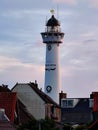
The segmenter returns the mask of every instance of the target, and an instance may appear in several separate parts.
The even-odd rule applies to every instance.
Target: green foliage
[[[29,130],[39,130],[39,125],[41,128],[41,130],[58,130],[57,126],[56,128],[56,123],[54,122],[55,121],[47,118],[44,120],[37,121],[35,120],[31,120],[24,124],[21,124],[18,128],[17,130],[26,130],[24,129]]]
[[[67,124],[64,124],[63,130],[70,130],[71,129],[71,125]]]
[[[38,122],[35,120],[32,120],[28,121],[26,122],[28,123],[22,124],[18,127],[18,130],[26,130],[24,129],[31,130],[38,130]]]
[[[56,128],[56,122],[55,124],[54,120],[47,118],[44,120],[43,121],[41,124],[41,126],[42,130],[58,130],[58,128]]]
[[[80,125],[76,127],[75,126],[74,130],[86,130],[87,126],[86,128],[86,125]]]

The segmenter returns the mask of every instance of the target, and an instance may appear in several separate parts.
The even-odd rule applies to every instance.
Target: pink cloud
[[[41,87],[43,88],[44,79],[44,75],[43,70],[44,72],[44,67],[41,65],[37,64],[23,63],[20,61],[14,58],[7,57],[1,56],[0,57],[1,62],[0,67],[0,75],[1,79],[0,80],[0,84],[4,84],[2,83],[6,84],[5,83],[9,85],[12,84],[14,85],[10,87],[13,87],[14,86],[16,82],[22,82],[20,83],[27,82],[25,83],[30,82],[34,82],[36,80],[38,81],[39,87],[39,88]]]
[[[98,8],[98,0],[90,0],[89,3],[90,1],[90,6],[97,8]]]

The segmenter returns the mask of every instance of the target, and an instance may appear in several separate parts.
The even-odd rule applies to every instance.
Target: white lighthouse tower
[[[60,45],[62,42],[63,36],[64,38],[64,34],[62,31],[61,33],[60,24],[59,22],[55,17],[53,13],[52,14],[51,18],[47,21],[46,25],[45,32],[43,32],[41,33],[43,41],[46,45],[46,56],[45,73],[45,81],[44,92],[48,95],[55,101],[58,103],[59,103],[59,94],[61,90],[60,79],[60,62],[59,53]]]

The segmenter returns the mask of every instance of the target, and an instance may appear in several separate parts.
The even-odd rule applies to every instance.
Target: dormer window
[[[64,108],[72,108],[74,106],[74,102],[73,99],[65,99],[67,100],[62,100],[61,102],[61,106]]]
[[[92,108],[93,108],[94,104],[94,99],[89,99],[89,107]]]

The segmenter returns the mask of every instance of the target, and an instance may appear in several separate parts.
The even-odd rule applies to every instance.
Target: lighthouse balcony
[[[63,37],[63,35],[57,35],[59,36],[51,35],[42,35],[43,41],[43,43],[62,43]]]
[[[62,43],[62,39],[60,38],[55,37],[51,38],[53,37],[47,37],[49,38],[45,38],[43,39],[43,43]]]

